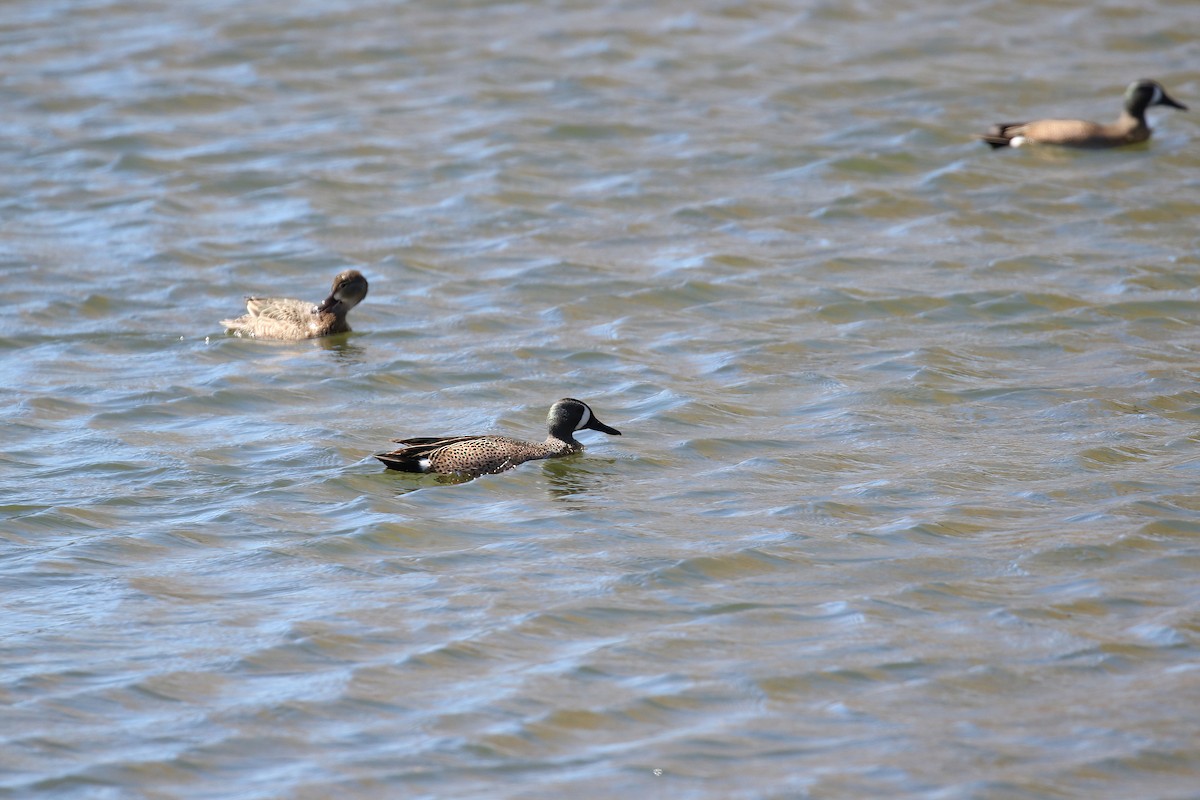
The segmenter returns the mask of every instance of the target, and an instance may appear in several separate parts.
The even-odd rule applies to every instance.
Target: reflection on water
[[[540,462],[546,481],[549,497],[564,503],[564,507],[572,511],[586,510],[587,504],[567,502],[575,498],[589,495],[602,496],[609,494],[612,488],[612,478],[617,469],[615,459],[599,459],[595,468],[584,462],[589,458],[586,452],[581,455],[572,456],[565,459],[551,459]]]
[[[1152,2],[1137,13],[1102,5],[908,3],[812,6],[772,3],[273,3],[58,4],[20,0],[4,5],[5,113],[0,121],[0,420],[0,539],[5,548],[0,793],[73,796],[270,797],[1192,797],[1200,731],[1191,707],[1197,651],[1196,374],[1200,277],[1188,177],[1196,173],[1195,121],[1185,114],[1156,117],[1151,143],[1117,152],[990,151],[971,137],[1007,114],[1090,116],[1142,74],[1161,79],[1184,103],[1199,97],[1189,3]],[[626,436],[482,479],[388,473],[371,456],[402,431],[535,431],[550,399],[585,397]],[[371,290],[348,335],[300,343],[223,339],[213,330],[266,271],[282,286],[321,286],[347,262],[371,271]]]
[[[340,334],[342,335],[323,337],[311,340],[321,348],[331,353],[337,362],[345,366],[365,364],[367,360],[365,347],[350,339],[355,334]]]
[[[456,485],[466,483],[476,479],[472,476],[453,474],[427,474],[411,473],[395,470],[387,470],[381,467],[387,476],[398,481],[398,486],[402,487],[396,491],[398,496],[420,489],[438,485]]]

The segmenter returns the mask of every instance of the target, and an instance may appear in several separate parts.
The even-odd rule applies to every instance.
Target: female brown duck
[[[366,297],[369,283],[357,270],[346,270],[335,276],[330,295],[317,305],[296,299],[280,298],[248,297],[246,301],[247,314],[235,319],[220,321],[234,335],[260,338],[293,340],[314,338],[351,331],[346,318],[349,311]]]

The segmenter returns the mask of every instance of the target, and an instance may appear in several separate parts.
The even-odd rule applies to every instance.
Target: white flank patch
[[[583,416],[575,429],[577,431],[583,429],[591,419],[591,413],[589,407],[582,403],[583,407]]]
[[[427,472],[430,470],[430,466],[431,462],[429,458],[422,458],[418,460],[418,466],[422,472]]]
[[[1024,136],[1015,136],[1009,141],[1010,146],[1015,148],[1026,144],[1027,140]]]

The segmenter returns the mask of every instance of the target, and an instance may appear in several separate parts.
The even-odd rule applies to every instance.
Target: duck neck
[[[1147,132],[1149,128],[1145,118],[1145,113],[1144,109],[1126,109],[1113,126],[1117,133],[1126,136],[1135,136],[1141,133]],[[1140,113],[1133,113],[1133,111],[1140,111]]]
[[[543,444],[549,450],[559,453],[569,453],[578,451],[583,449],[583,445],[573,438],[572,433],[567,433],[564,437],[551,432]]]

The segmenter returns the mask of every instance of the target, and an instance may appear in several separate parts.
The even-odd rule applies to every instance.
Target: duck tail
[[[374,457],[383,463],[387,469],[408,472],[414,472],[419,473],[425,471],[420,463],[420,459],[413,456],[414,455],[401,450],[392,452],[376,454]]]

